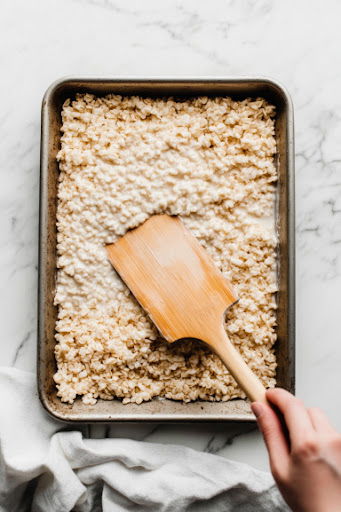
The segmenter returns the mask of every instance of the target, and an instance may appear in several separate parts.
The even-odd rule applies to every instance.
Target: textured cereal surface
[[[276,338],[275,265],[276,242],[272,222],[267,224],[263,219],[272,215],[274,200],[274,186],[277,179],[275,165],[274,108],[261,98],[233,102],[230,98],[156,99],[112,95],[100,98],[85,94],[63,104],[61,149],[58,155],[60,170],[57,219],[58,235],[58,270],[55,303],[59,308],[56,326],[56,355],[58,370],[54,377],[61,400],[72,403],[78,394],[86,404],[94,404],[98,398],[121,397],[124,403],[146,401],[156,396],[187,401],[198,399],[215,401],[245,396],[218,358],[198,343],[188,342],[170,345],[163,340],[147,316],[118,277],[108,261],[104,247],[154,214],[163,212],[178,215],[211,255],[219,268],[232,282],[241,300],[227,312],[226,327],[228,335],[266,386],[274,386],[276,364],[273,346]]]

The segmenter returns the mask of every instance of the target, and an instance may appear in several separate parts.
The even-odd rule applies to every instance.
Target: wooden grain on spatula
[[[258,379],[251,371],[228,339],[223,324],[224,311],[238,299],[231,286],[196,239],[185,227],[179,218],[162,215],[155,215],[139,227],[129,232],[114,244],[106,246],[111,263],[168,342],[172,342],[184,338],[195,338],[208,344],[219,356],[251,400],[265,401],[265,389]]]

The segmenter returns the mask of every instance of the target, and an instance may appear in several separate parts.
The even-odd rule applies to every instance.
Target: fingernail
[[[253,412],[257,419],[259,417],[262,412],[263,409],[261,404],[256,402],[251,404],[251,408]]]

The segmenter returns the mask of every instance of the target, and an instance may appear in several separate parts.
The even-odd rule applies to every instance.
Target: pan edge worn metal
[[[53,304],[56,270],[56,197],[59,172],[56,157],[60,144],[61,108],[66,98],[73,97],[79,92],[88,92],[100,95],[111,93],[126,95],[139,95],[159,97],[172,95],[183,97],[202,95],[218,96],[223,95],[238,98],[263,96],[277,106],[276,122],[277,162],[279,174],[276,215],[279,242],[278,247],[278,275],[279,281],[278,304],[278,340],[275,345],[278,362],[277,383],[291,392],[295,392],[295,271],[294,150],[293,108],[290,97],[284,87],[269,78],[232,77],[176,78],[85,78],[71,77],[58,80],[49,87],[43,98],[41,117],[41,159],[39,247],[38,308],[38,339],[37,368],[38,390],[41,403],[49,414],[61,421],[74,422],[95,422],[130,421],[168,422],[255,421],[248,402],[244,400],[234,400],[227,402],[212,402],[198,401],[186,404],[165,399],[155,399],[140,405],[132,404],[123,405],[119,400],[106,401],[100,400],[93,406],[84,405],[78,398],[73,405],[62,403],[57,396],[53,375],[56,369],[54,356],[56,308]]]

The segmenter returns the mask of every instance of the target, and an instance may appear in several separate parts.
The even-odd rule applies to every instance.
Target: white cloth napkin
[[[0,372],[0,510],[7,512],[22,512],[29,510],[36,512],[64,512],[74,510],[79,512],[146,511],[158,512],[205,511],[275,512],[288,510],[282,500],[270,474],[258,471],[244,464],[229,461],[219,456],[195,451],[181,446],[156,444],[123,439],[84,439],[80,431],[65,431],[65,425],[51,419],[41,407],[37,395],[34,375],[11,368],[2,368]]]

